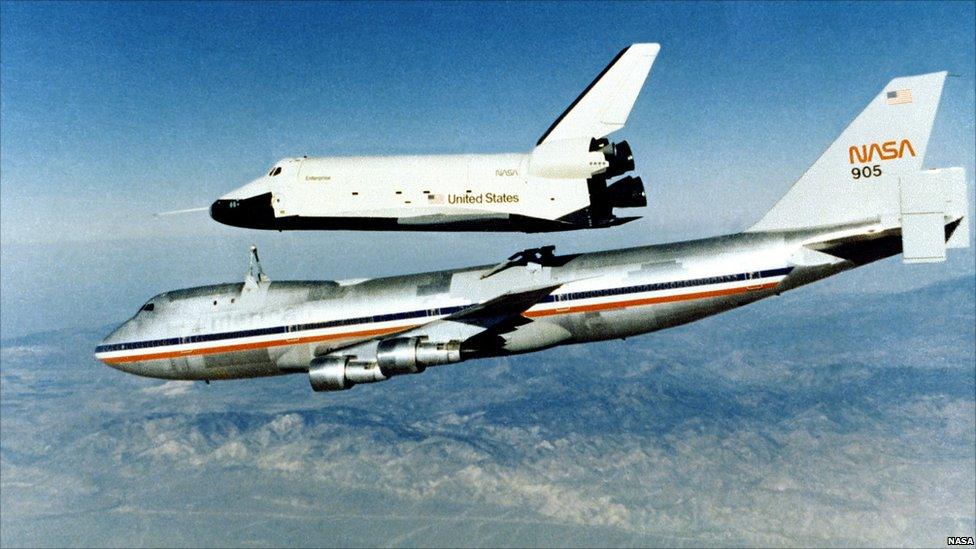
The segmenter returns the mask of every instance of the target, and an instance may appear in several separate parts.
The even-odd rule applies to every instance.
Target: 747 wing
[[[377,346],[381,341],[393,338],[422,338],[431,342],[465,341],[476,336],[483,336],[507,332],[520,325],[531,322],[521,314],[541,301],[565,283],[561,282],[508,292],[482,302],[474,304],[445,317],[403,331],[376,337],[366,341],[357,342],[345,347],[330,350],[329,355],[346,355],[366,359],[375,355]]]

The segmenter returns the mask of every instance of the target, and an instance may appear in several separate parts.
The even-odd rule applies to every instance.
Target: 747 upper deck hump
[[[529,152],[496,154],[287,158],[276,163],[266,174],[216,200],[209,209],[213,220],[237,227],[273,230],[358,230],[546,232],[608,227],[625,223],[639,217],[618,217],[613,210],[647,206],[643,180],[626,174],[636,168],[631,149],[627,141],[611,142],[606,136],[624,126],[661,46],[657,44],[634,44],[622,50],[600,74],[553,123]]]

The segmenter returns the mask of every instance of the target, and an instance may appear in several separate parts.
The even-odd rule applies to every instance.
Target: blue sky
[[[897,76],[942,70],[961,75],[948,81],[925,163],[929,166],[961,165],[974,172],[974,3],[843,4],[519,3],[368,4],[4,3],[0,9],[0,238],[5,290],[3,331],[8,334],[50,323],[16,313],[66,284],[98,292],[108,276],[122,286],[110,296],[133,305],[159,290],[238,277],[244,256],[228,252],[251,241],[271,250],[280,277],[325,278],[374,275],[457,265],[458,259],[491,262],[517,248],[552,243],[575,251],[734,232],[751,224],[777,199],[889,79]],[[218,226],[203,215],[157,220],[152,212],[203,205],[261,173],[279,157],[303,155],[527,151],[550,123],[621,47],[636,41],[659,41],[663,48],[627,126],[616,135],[631,142],[650,197],[645,219],[618,229],[548,236],[470,235],[285,234],[252,232]],[[103,308],[105,322],[122,314],[114,301]]]

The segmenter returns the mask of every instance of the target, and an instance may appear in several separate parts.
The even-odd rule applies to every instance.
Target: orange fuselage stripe
[[[100,359],[107,364],[114,364],[190,356],[233,352],[287,345],[305,344],[337,339],[378,336],[407,330],[423,325],[422,324],[312,336],[299,337],[257,342],[225,345],[179,351],[171,351]],[[778,281],[758,285],[718,290],[612,302],[524,312],[523,316],[529,318],[618,309],[631,307],[718,297],[777,287]]]
[[[180,351],[172,351],[100,359],[107,364],[114,364],[140,361],[165,359],[186,356],[232,352],[266,348],[277,346],[303,344],[337,339],[363,337],[370,337],[408,330],[421,324],[415,325],[348,332],[337,334],[330,334],[290,338],[277,340],[225,345]]]
[[[763,289],[767,289],[777,286],[778,282],[743,287],[675,295],[636,299],[621,301],[543,310],[539,311],[531,311],[523,313],[525,317],[532,318],[566,314],[584,312],[589,312],[655,304],[717,297],[742,293]]]

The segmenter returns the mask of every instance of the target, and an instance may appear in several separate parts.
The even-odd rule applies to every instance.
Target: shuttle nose
[[[218,222],[234,226],[240,226],[236,221],[235,211],[240,202],[239,200],[217,199],[210,207],[210,214],[211,218]]]
[[[262,229],[274,229],[275,219],[271,202],[273,194],[269,192],[248,198],[240,199],[228,199],[222,198],[215,201],[210,208],[210,216],[216,221],[224,224],[238,227]]]

